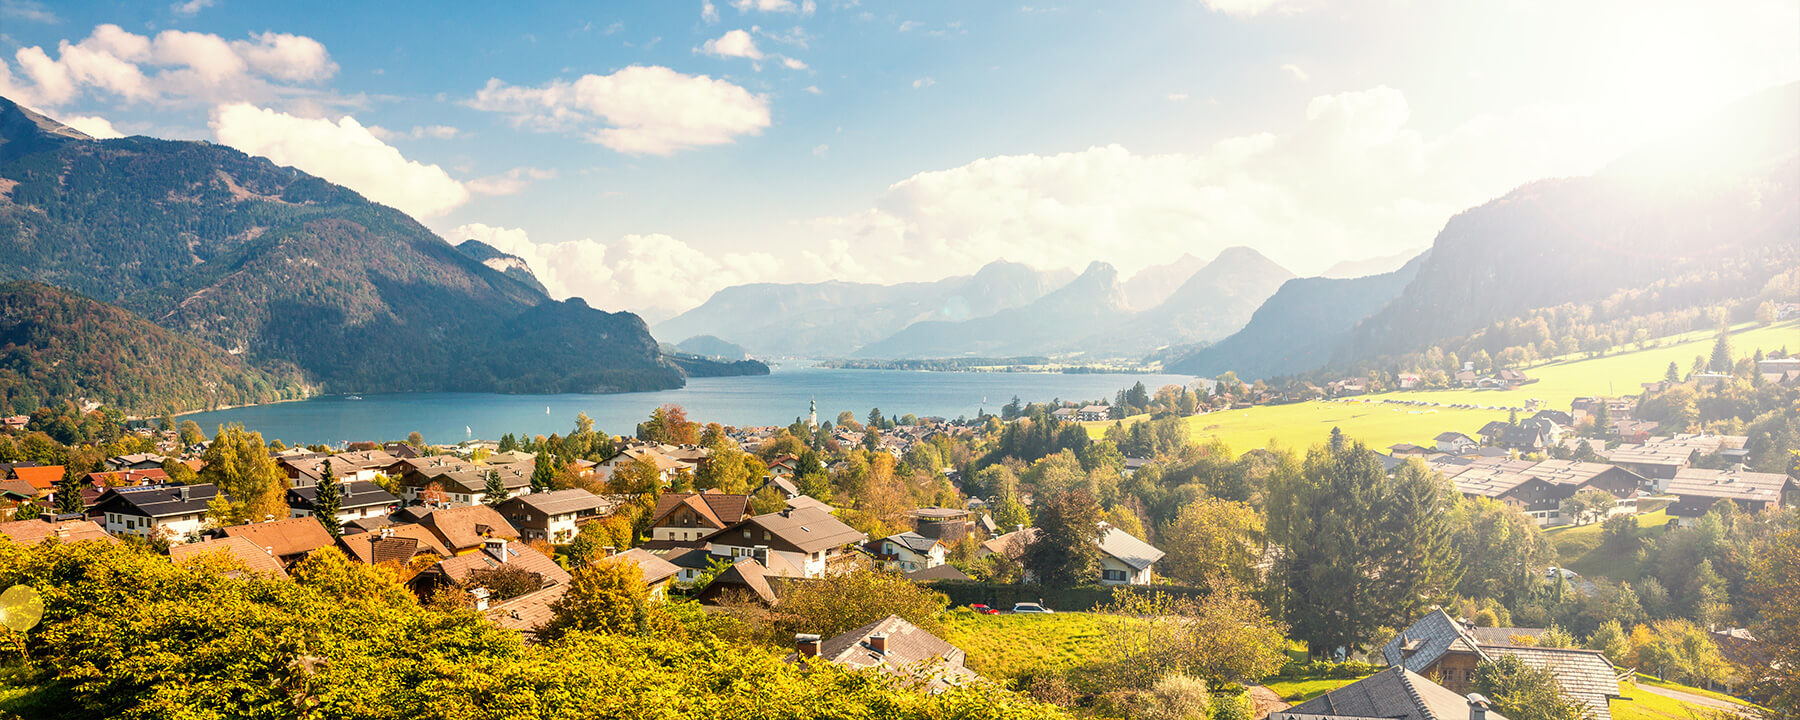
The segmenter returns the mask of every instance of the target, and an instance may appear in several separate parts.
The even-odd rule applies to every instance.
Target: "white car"
[[[1011,612],[1022,614],[1052,614],[1055,612],[1037,603],[1021,602],[1014,605]]]

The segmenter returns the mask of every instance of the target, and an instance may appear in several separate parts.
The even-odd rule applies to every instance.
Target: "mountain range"
[[[125,309],[171,332],[201,357],[218,350],[243,359],[248,369],[294,368],[305,387],[329,392],[419,391],[604,392],[679,387],[685,366],[662,352],[641,319],[629,313],[605,313],[577,300],[556,302],[531,277],[508,272],[507,256],[471,257],[404,214],[316,177],[217,144],[136,137],[96,140],[0,97],[0,280],[35,281]],[[212,406],[136,388],[74,387],[70,392],[140,412]],[[34,358],[55,363],[74,343],[51,327],[31,334]]]

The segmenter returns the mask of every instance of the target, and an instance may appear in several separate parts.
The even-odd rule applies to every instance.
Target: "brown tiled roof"
[[[160,469],[131,469],[114,471],[90,473],[87,477],[89,482],[101,487],[115,487],[165,483],[171,480],[166,472]]]
[[[922,682],[927,688],[940,689],[976,680],[978,676],[964,666],[965,655],[962,650],[896,615],[888,616],[822,641],[818,658],[834,663],[856,668],[870,668]],[[886,635],[885,651],[877,652],[872,644],[874,635]]]
[[[702,493],[665,493],[659,496],[657,507],[651,512],[653,526],[677,508],[685,504],[717,528],[723,528],[742,520],[748,511],[749,496],[709,491]]]
[[[338,541],[340,546],[355,559],[365,564],[376,564],[390,559],[403,548],[402,542],[411,541],[414,549],[405,559],[409,559],[420,552],[431,552],[442,557],[454,555],[430,529],[417,525],[395,525],[369,532],[343,536]],[[385,530],[387,543],[384,547],[378,547],[384,537]]]
[[[653,586],[674,576],[679,572],[680,568],[661,557],[642,549],[632,549],[614,556],[633,563],[642,571],[645,584]]]
[[[503,628],[521,632],[529,640],[533,638],[537,630],[547,624],[554,616],[552,605],[565,594],[568,588],[567,584],[558,584],[513,598],[489,608],[484,614],[490,621]]]
[[[308,516],[262,523],[255,523],[224,528],[223,532],[229,537],[241,537],[249,540],[259,547],[266,548],[278,557],[285,558],[306,553],[316,549],[333,545],[334,541],[317,518]]]
[[[1622,697],[1613,665],[1601,652],[1595,650],[1504,645],[1484,645],[1480,648],[1492,657],[1507,655],[1515,656],[1529,666],[1548,669],[1555,677],[1569,697],[1588,706],[1592,713],[1593,720],[1610,720],[1609,699]]]
[[[55,538],[61,542],[69,543],[87,540],[103,540],[116,543],[117,539],[107,534],[99,524],[89,520],[76,520],[54,521],[45,516],[35,519],[0,522],[0,533],[19,545],[34,546],[47,539]]]
[[[1773,503],[1779,503],[1784,489],[1794,481],[1785,474],[1691,468],[1683,468],[1669,481],[1665,491],[1674,495]]]
[[[280,559],[252,541],[244,537],[228,536],[201,542],[170,546],[170,558],[178,563],[204,554],[224,553],[237,561],[250,571],[285,578],[287,574]]]
[[[514,541],[505,545],[505,559],[500,558],[492,551],[485,549],[445,559],[433,566],[433,570],[458,583],[469,580],[473,574],[479,571],[500,569],[508,566],[537,573],[549,584],[568,585],[571,575],[548,557],[524,544]]]
[[[513,540],[521,536],[507,520],[491,507],[478,504],[469,506],[433,510],[423,516],[418,523],[432,530],[447,548],[460,551],[480,546],[484,539],[491,537]]]
[[[1385,718],[1395,720],[1461,720],[1470,716],[1467,698],[1403,667],[1396,666],[1314,698],[1286,710],[1271,714],[1270,720],[1297,720],[1301,718]],[[1486,716],[1491,720],[1507,720],[1503,715],[1489,709]]]
[[[754,524],[804,552],[810,553],[825,549],[864,542],[864,534],[845,524],[827,512],[809,508],[801,508],[757,516],[744,520],[742,524]]]
[[[719,573],[714,579],[702,592],[699,599],[705,602],[715,598],[730,588],[746,588],[765,604],[772,606],[778,602],[777,593],[767,578],[767,570],[753,558],[741,558],[729,568]]]
[[[546,492],[532,493],[512,498],[507,502],[516,502],[546,515],[555,515],[597,510],[604,512],[611,509],[614,503],[602,496],[596,495],[582,488],[572,488]]]

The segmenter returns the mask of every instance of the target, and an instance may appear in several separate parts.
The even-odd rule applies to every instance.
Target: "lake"
[[[523,436],[570,432],[577,414],[586,411],[600,432],[629,435],[658,406],[671,403],[685,407],[691,420],[741,426],[786,425],[806,416],[809,400],[817,398],[820,421],[833,421],[841,410],[853,411],[860,421],[873,406],[890,416],[974,417],[982,409],[994,414],[1015,395],[1027,402],[1111,398],[1120,390],[1142,381],[1153,393],[1161,385],[1190,383],[1194,378],[1180,375],[935,372],[830,369],[810,366],[782,366],[767,376],[690,379],[685,388],[657,392],[614,394],[513,395],[478,393],[405,393],[365,395],[360,401],[338,396],[186,415],[211,434],[218,425],[235,422],[289,444],[336,444],[364,440],[400,440],[417,430],[432,444],[451,444],[472,438],[495,439],[508,432]]]

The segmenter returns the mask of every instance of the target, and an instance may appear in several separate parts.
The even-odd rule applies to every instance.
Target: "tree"
[[[55,490],[54,508],[57,514],[80,514],[84,512],[86,507],[81,495],[81,475],[84,473],[72,465],[65,469],[64,477],[56,483]]]
[[[192,445],[202,443],[206,441],[206,436],[197,423],[192,420],[183,420],[180,424],[178,432],[179,441],[184,445]]]
[[[496,507],[510,498],[510,492],[504,483],[498,471],[490,470],[487,474],[486,482],[483,491],[483,503],[491,507]]]
[[[1615,619],[1609,619],[1601,624],[1597,630],[1589,637],[1585,647],[1589,649],[1599,651],[1615,664],[1626,662],[1630,647],[1620,622]]]
[[[1664,382],[1672,384],[1679,384],[1682,380],[1681,374],[1676,362],[1671,361],[1666,370],[1664,378]]]
[[[1776,717],[1800,717],[1800,530],[1790,529],[1761,543],[1755,568],[1750,580],[1748,592],[1755,610],[1753,631],[1764,647],[1767,661],[1740,668]]]
[[[1663,679],[1683,681],[1688,684],[1698,684],[1723,680],[1728,672],[1728,667],[1710,633],[1686,619],[1666,619],[1635,627],[1630,638],[1631,647],[1630,661],[1641,670],[1652,672]]]
[[[775,485],[770,484],[763,487],[751,497],[749,505],[752,515],[762,515],[780,511],[787,506],[786,499]]]
[[[831,573],[817,579],[787,585],[774,614],[772,626],[785,641],[795,633],[812,633],[830,637],[890,615],[896,615],[930,632],[942,632],[937,617],[948,607],[948,597],[893,573],[879,571],[866,566],[859,566],[844,572]]]
[[[1038,511],[1036,519],[1037,536],[1026,549],[1024,564],[1033,574],[1038,584],[1055,587],[1070,587],[1096,584],[1100,579],[1099,554],[1098,544],[1102,536],[1101,526],[1102,510],[1092,495],[1082,490],[1070,490],[1050,497]]]
[[[1262,606],[1239,584],[1224,575],[1208,581],[1214,592],[1204,598],[1178,597],[1155,591],[1130,590],[1118,592],[1110,603],[1095,610],[1118,627],[1108,634],[1119,642],[1110,659],[1115,672],[1137,681],[1128,683],[1140,687],[1171,673],[1189,674],[1206,679],[1211,684],[1254,682],[1278,670],[1285,661],[1286,640],[1280,626],[1269,620]]]
[[[1580,720],[1589,716],[1586,707],[1566,694],[1554,674],[1547,668],[1527,666],[1517,655],[1501,654],[1497,659],[1479,664],[1476,669],[1474,681],[1475,691],[1487,697],[1494,705],[1494,709],[1511,720]]]
[[[43,516],[44,511],[41,505],[32,500],[26,500],[17,505],[14,510],[12,520],[18,521],[38,519]]]
[[[554,617],[539,632],[540,638],[555,638],[575,630],[591,632],[636,634],[643,629],[647,616],[649,599],[641,570],[629,560],[615,556],[575,568],[568,590],[550,606]]]
[[[285,498],[287,478],[267,452],[260,433],[245,430],[241,425],[231,424],[220,429],[202,457],[206,464],[198,474],[198,481],[218,486],[220,493],[209,505],[209,513],[220,526],[230,526],[272,518],[284,518],[289,514]]]
[[[1160,534],[1160,544],[1169,551],[1158,567],[1162,575],[1185,584],[1199,586],[1213,577],[1223,575],[1245,584],[1255,579],[1255,565],[1262,553],[1265,527],[1261,516],[1250,505],[1213,498],[1204,498],[1184,506],[1176,517]]]
[[[1587,524],[1598,518],[1605,518],[1617,504],[1616,497],[1602,489],[1590,487],[1582,489],[1563,501],[1560,509],[1563,514],[1572,517],[1577,525]]]
[[[1729,342],[1727,329],[1721,328],[1711,351],[1708,367],[1712,371],[1722,373],[1730,373],[1733,368],[1732,353]]]
[[[329,458],[322,461],[321,477],[317,485],[314,507],[314,514],[330,535],[335,539],[341,535],[342,529],[338,515],[341,508],[341,488]]]

